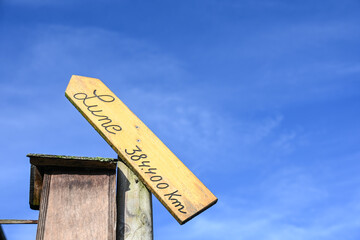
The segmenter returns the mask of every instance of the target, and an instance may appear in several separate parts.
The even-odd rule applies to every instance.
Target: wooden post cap
[[[110,158],[94,157],[87,157],[71,156],[59,155],[39,154],[35,154],[31,153],[26,156],[30,158],[30,163],[38,167],[43,166],[51,166],[66,167],[95,168],[116,169],[116,165],[117,159]]]
[[[43,173],[42,169],[48,167],[58,167],[81,168],[86,168],[109,169],[116,169],[117,163],[117,159],[110,158],[92,157],[85,157],[71,156],[59,155],[39,154],[35,154],[31,153],[26,156],[30,158],[31,167],[30,172],[30,191],[29,200],[30,208],[34,210],[39,210],[42,189],[43,181]]]

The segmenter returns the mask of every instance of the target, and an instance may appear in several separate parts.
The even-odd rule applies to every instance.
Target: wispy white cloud
[[[342,99],[359,94],[352,86],[358,83],[359,67],[359,60],[348,54],[357,48],[357,42],[360,37],[357,30],[357,24],[350,19],[333,19],[332,21],[316,19],[306,21],[298,21],[282,22],[278,24],[258,26],[248,34],[242,35],[238,41],[230,44],[222,44],[213,50],[217,56],[222,56],[225,60],[229,55],[233,61],[228,63],[231,67],[226,65],[222,66],[229,71],[239,68],[239,73],[228,76],[224,70],[223,75],[236,81],[236,87],[224,85],[220,89],[227,92],[231,95],[237,95],[236,108],[240,110],[248,109],[248,105],[255,109],[267,109],[272,110],[291,106],[337,99]],[[219,88],[213,88],[214,96],[218,92]],[[218,76],[219,80],[224,76]],[[227,95],[221,97],[226,99]]]
[[[17,66],[12,65],[7,67],[18,70],[7,76],[7,82],[25,82],[30,78],[32,84],[40,82],[45,83],[53,83],[58,80],[58,76],[67,73],[69,78],[73,73],[82,74],[87,74],[93,76],[100,76],[105,79],[109,79],[119,82],[114,86],[125,84],[121,89],[125,91],[126,83],[131,83],[136,80],[140,87],[145,84],[151,87],[151,83],[157,83],[161,82],[166,83],[171,82],[175,83],[185,76],[186,73],[181,69],[180,62],[160,50],[155,46],[146,42],[125,36],[120,33],[105,30],[97,28],[83,28],[79,29],[57,25],[41,25],[29,31],[26,31],[24,38],[21,44],[26,44],[27,46],[20,58],[10,60],[16,60]],[[17,38],[16,33],[11,33],[4,41],[10,37]],[[13,42],[5,42],[10,46]]]
[[[274,117],[264,119],[260,122],[252,123],[250,123],[242,128],[243,133],[242,131],[240,139],[242,139],[242,142],[246,144],[256,143],[262,140],[271,134],[281,123],[283,119],[283,116],[279,115]]]
[[[281,148],[284,152],[291,152],[295,146],[293,145],[294,141],[297,137],[297,133],[293,130],[293,131],[286,133],[280,134],[280,135],[277,140],[276,139],[273,145],[273,146],[277,148]]]
[[[171,239],[197,239],[201,238],[212,239],[265,239],[274,240],[281,239],[298,240],[303,239],[316,240],[321,239],[336,240],[342,237],[346,239],[357,239],[357,230],[360,225],[359,213],[360,209],[355,196],[351,196],[348,201],[337,204],[331,201],[329,192],[333,190],[330,183],[325,185],[319,182],[318,176],[299,168],[285,168],[270,173],[264,178],[261,186],[255,185],[255,194],[250,197],[246,196],[234,186],[228,193],[221,196],[218,204],[213,207],[211,215],[202,215],[194,219],[191,224],[180,227],[171,224],[163,226],[157,230],[166,236],[172,235]],[[303,217],[308,215],[312,217]]]

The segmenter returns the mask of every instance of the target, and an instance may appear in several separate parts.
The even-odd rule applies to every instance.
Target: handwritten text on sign
[[[206,209],[216,203],[217,199],[196,177],[155,135],[150,129],[128,109],[126,105],[111,92],[99,79],[77,76],[73,76],[70,81],[66,91],[66,96],[107,142],[117,153],[121,158],[134,172],[171,213],[177,220],[181,225]]]
[[[81,100],[83,104],[92,115],[98,117],[97,121],[102,122],[101,125],[104,129],[106,131],[112,134],[117,134],[115,133],[122,130],[121,126],[112,124],[112,120],[108,116],[103,114],[103,110],[98,107],[98,105],[90,105],[88,100],[93,99],[101,101],[107,103],[112,102],[116,99],[110,95],[97,95],[97,90],[93,90],[93,96],[89,96],[85,93],[76,93],[73,97],[78,100]],[[125,151],[128,156],[129,154],[131,160],[137,162],[137,161],[141,162],[137,165],[146,174],[150,174],[150,181],[157,183],[155,188],[161,189],[165,189],[169,188],[169,184],[163,181],[163,177],[157,174],[157,168],[152,167],[149,160],[141,160],[147,158],[147,154],[143,153],[139,146],[136,145],[136,149],[134,149],[130,153],[126,148]],[[172,205],[173,203],[178,209],[176,210],[186,215],[186,213],[184,210],[184,205],[177,198],[183,196],[178,193],[178,189],[170,193],[164,194],[164,196],[169,198],[166,200],[172,201]]]
[[[99,122],[102,121],[101,125],[108,133],[115,134],[115,131],[121,131],[122,129],[119,125],[109,124],[113,122],[112,121],[108,116],[104,115],[102,115],[103,110],[99,109],[97,105],[89,105],[89,103],[87,103],[87,101],[94,98],[106,103],[112,102],[116,99],[113,96],[109,95],[97,95],[96,90],[93,91],[93,96],[88,97],[86,93],[77,93],[72,97],[78,100],[81,100],[83,104],[87,109],[93,116],[97,117]]]
[[[150,164],[150,161],[142,161],[141,162],[138,166],[146,174],[150,174],[150,181],[155,182],[157,183],[155,188],[162,189],[160,190],[166,189],[170,186],[169,185],[168,183],[162,181],[163,177],[159,175],[157,175],[157,168],[153,168]],[[171,200],[175,207],[178,207],[177,211],[182,212],[180,213],[186,214],[186,212],[182,210],[184,209],[184,205],[177,199],[177,197],[181,197],[183,195],[178,194],[178,190],[176,190],[170,193],[164,194],[164,196],[169,198],[166,200]],[[136,149],[134,149],[132,153],[128,153],[126,148],[125,151],[126,153],[131,156],[131,160],[136,161],[137,161],[143,158],[147,158],[147,154],[141,154],[142,150],[136,145]],[[140,152],[139,155],[135,155],[135,152]]]

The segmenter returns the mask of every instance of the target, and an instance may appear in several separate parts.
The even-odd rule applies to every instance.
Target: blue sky
[[[298,240],[356,240],[360,238],[360,149],[360,114],[359,110],[360,96],[360,2],[354,0],[304,1],[266,0],[242,1],[219,0],[171,1],[83,1],[77,0],[49,1],[1,0],[0,5],[0,132],[1,159],[0,189],[1,195],[0,218],[36,219],[38,213],[28,207],[29,175],[30,166],[26,154],[39,153],[87,156],[117,157],[115,153],[68,101],[63,94],[72,74],[99,78],[153,130],[157,135],[214,193],[219,199],[217,204],[183,226],[179,225],[159,202],[154,198],[154,233],[157,240],[181,239]],[[35,239],[36,227],[27,225],[11,226],[4,227],[8,239]]]

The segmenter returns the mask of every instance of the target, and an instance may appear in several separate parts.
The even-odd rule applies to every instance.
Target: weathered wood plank
[[[43,170],[47,167],[60,167],[83,168],[111,169],[116,169],[116,165],[117,159],[110,158],[94,157],[88,157],[70,156],[60,155],[38,154],[28,154],[27,157],[29,157],[31,165],[30,184],[30,193],[29,198],[30,208],[34,210],[39,210],[39,207],[42,189],[43,179]]]
[[[31,164],[30,183],[30,191],[29,200],[30,208],[34,210],[39,210],[40,200],[42,188],[42,185],[43,181],[42,176],[37,166]]]
[[[116,185],[116,173],[115,169],[94,169],[82,168],[74,169],[57,167],[51,170],[47,169],[44,175],[43,191],[41,199],[38,229],[37,236],[37,240],[61,240],[65,239],[70,240],[86,239],[111,240],[115,240],[116,220],[116,201],[115,197]]]
[[[38,222],[38,220],[27,220],[11,219],[0,219],[0,224],[37,224]]]
[[[125,104],[98,79],[78,76],[72,76],[65,93],[67,97],[72,103],[125,162],[170,212],[177,220],[181,225],[209,207],[216,203],[217,199],[204,185],[155,135],[146,125],[129,110]]]
[[[72,167],[103,168],[112,169],[116,169],[116,159],[109,158],[93,157],[86,157],[70,156],[58,155],[38,154],[28,154],[27,157],[30,157],[30,163],[37,166],[51,166]]]
[[[43,183],[39,211],[40,209],[39,216],[39,217],[37,229],[36,240],[44,240],[44,235],[46,218],[48,203],[50,188],[51,174],[49,173],[45,173],[43,177]]]
[[[123,162],[119,161],[118,164],[118,176],[117,199],[117,240],[152,240],[153,238],[152,209],[151,194],[147,188],[127,166]]]

